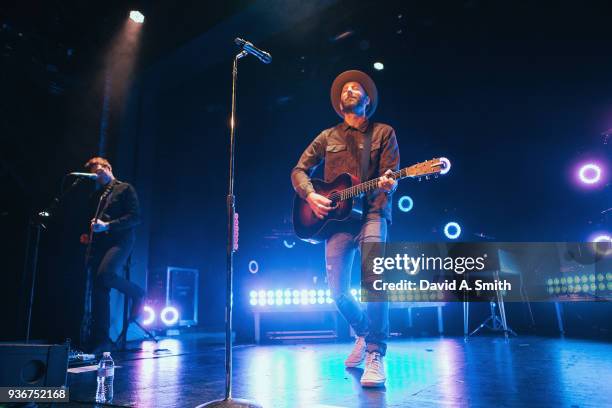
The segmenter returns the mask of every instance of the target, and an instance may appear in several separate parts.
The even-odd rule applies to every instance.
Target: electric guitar
[[[312,243],[320,243],[333,234],[335,226],[357,216],[361,218],[361,214],[355,202],[360,200],[355,200],[378,187],[378,178],[373,179],[360,183],[357,178],[348,173],[339,174],[333,181],[328,182],[318,179],[311,180],[313,186],[316,193],[324,196],[330,200],[332,209],[324,219],[317,218],[307,201],[296,195],[294,200],[293,213],[293,222],[295,234],[302,240]],[[446,174],[450,167],[450,162],[445,158],[436,158],[404,168],[392,173],[388,177],[398,180],[406,178],[417,178],[424,177],[428,179],[430,175]]]

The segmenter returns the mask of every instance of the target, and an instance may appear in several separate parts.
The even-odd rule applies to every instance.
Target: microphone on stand
[[[235,38],[234,43],[242,47],[243,50],[252,55],[256,57],[265,64],[269,64],[272,60],[272,56],[268,52],[261,50],[255,46],[250,42],[240,38]]]
[[[76,172],[72,172],[67,175],[80,178],[84,178],[94,180],[98,178],[97,174],[91,173]]]

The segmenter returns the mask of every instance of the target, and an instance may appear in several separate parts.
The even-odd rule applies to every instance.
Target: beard
[[[341,111],[344,113],[356,113],[361,111],[362,109],[365,114],[366,108],[367,107],[364,102],[364,98],[348,98],[341,102]]]

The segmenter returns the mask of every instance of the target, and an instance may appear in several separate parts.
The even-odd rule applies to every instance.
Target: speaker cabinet
[[[9,387],[57,387],[66,385],[68,364],[68,345],[11,344],[0,344],[0,386]]]

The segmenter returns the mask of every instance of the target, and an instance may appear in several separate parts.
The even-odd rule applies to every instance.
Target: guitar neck
[[[337,201],[335,202],[351,199],[360,195],[376,189],[378,185],[378,177],[373,179],[369,180],[340,191],[333,194],[329,197],[332,201]],[[388,175],[388,177],[393,179],[398,180],[405,178],[409,176],[408,168],[404,168]]]

